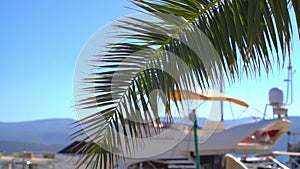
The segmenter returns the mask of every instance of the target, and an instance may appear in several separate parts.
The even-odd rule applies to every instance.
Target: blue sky
[[[123,7],[132,5],[126,0],[119,0],[107,1],[91,0],[87,2],[76,0],[54,1],[46,1],[30,0],[26,1],[0,0],[0,19],[1,25],[0,38],[0,75],[1,79],[0,88],[0,121],[19,121],[40,119],[47,118],[76,118],[76,115],[72,108],[73,103],[72,86],[73,74],[78,55],[85,43],[93,33],[106,24],[120,17],[135,13]],[[267,93],[270,87],[275,86],[281,86],[285,87],[283,80],[286,76],[286,69],[280,73],[275,70],[274,75],[270,75],[267,81],[264,75],[261,80],[245,80],[227,89],[227,93],[247,101],[259,109],[263,109],[268,97]],[[295,81],[294,88],[295,101],[290,111],[290,115],[298,115],[296,105],[299,100],[300,92],[298,88],[300,80],[300,74],[296,73],[294,77]],[[299,69],[300,41],[295,37],[294,45],[294,49],[292,53],[294,67]]]

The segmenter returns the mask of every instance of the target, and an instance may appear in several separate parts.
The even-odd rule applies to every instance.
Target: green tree
[[[91,115],[78,121],[76,125],[84,125],[85,129],[72,133],[75,138],[89,132],[89,136],[84,141],[90,142],[82,149],[89,153],[82,158],[80,165],[84,163],[94,168],[112,168],[113,163],[119,156],[112,153],[120,144],[120,136],[116,136],[111,129],[122,132],[126,136],[139,137],[149,135],[149,123],[142,123],[149,120],[152,124],[160,122],[156,108],[150,103],[152,91],[158,89],[165,94],[165,106],[167,119],[173,119],[168,106],[171,100],[175,98],[176,105],[180,107],[180,97],[176,97],[176,90],[191,89],[197,85],[203,88],[218,85],[220,76],[218,72],[223,71],[227,81],[231,83],[245,76],[258,76],[263,72],[270,73],[274,64],[282,67],[286,58],[290,56],[293,30],[293,26],[296,26],[300,37],[300,0],[294,0],[166,0],[142,0],[133,2],[141,12],[157,19],[151,20],[143,19],[136,17],[130,17],[115,26],[121,31],[114,36],[125,38],[122,42],[108,44],[106,53],[98,56],[92,64],[96,69],[95,73],[89,75],[82,81],[91,85],[82,89],[87,93],[94,94],[79,101],[76,106],[80,109],[98,109]],[[186,42],[192,43],[197,47],[201,46],[198,51],[214,48],[216,53],[212,52],[208,55],[202,53],[200,57]],[[204,44],[197,40],[206,37],[211,43]],[[296,17],[296,24],[292,24],[291,17],[292,12]],[[169,65],[173,65],[173,69],[168,70]],[[128,143],[129,148],[121,151],[131,151]],[[181,67],[181,60],[185,66]],[[163,97],[159,93],[156,97]],[[91,140],[99,144],[92,144]]]

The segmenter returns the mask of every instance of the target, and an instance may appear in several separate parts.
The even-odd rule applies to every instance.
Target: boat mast
[[[223,73],[221,69],[220,74],[220,80],[219,78],[220,82],[219,80],[220,86],[220,92],[223,93],[224,91],[224,84]],[[221,120],[223,123],[224,119],[224,108],[223,101],[220,101]]]
[[[292,61],[291,63],[291,58],[289,55],[289,64],[287,68],[288,70],[288,75],[287,79],[283,80],[286,82],[287,82],[287,86],[286,93],[287,93],[286,98],[286,103],[285,101],[284,105],[291,105],[293,102],[293,74],[296,72],[293,70]]]

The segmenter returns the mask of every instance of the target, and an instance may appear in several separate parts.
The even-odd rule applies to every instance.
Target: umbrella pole
[[[197,120],[195,111],[194,109],[191,115],[191,119],[194,120],[193,130],[194,132],[194,141],[195,145],[196,159],[196,169],[200,169],[201,168],[200,165],[200,158],[198,144],[197,128],[198,124],[197,126]]]

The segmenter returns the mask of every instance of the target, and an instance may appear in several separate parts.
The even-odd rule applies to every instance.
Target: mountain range
[[[47,151],[56,152],[62,149],[74,141],[75,140],[70,140],[69,135],[75,131],[71,131],[72,125],[70,125],[76,121],[73,119],[44,119],[46,120],[41,120],[21,122],[0,122],[0,151],[13,152],[26,150],[29,151]],[[300,117],[289,117],[292,123],[290,130],[293,134],[300,131]],[[275,145],[274,150],[286,150],[288,140],[288,136],[286,135]],[[231,120],[227,120],[224,122],[225,126],[231,126],[231,124],[237,125],[237,123],[252,121],[256,119],[251,118],[247,118],[236,121]],[[300,135],[291,135],[290,140],[293,143],[297,143],[298,140],[300,140]]]
[[[72,142],[68,137],[72,132],[71,129],[72,128],[71,124],[76,121],[72,119],[44,119],[46,120],[41,120],[21,122],[0,122],[0,151],[22,151],[25,149],[31,151],[57,151],[61,149]]]

